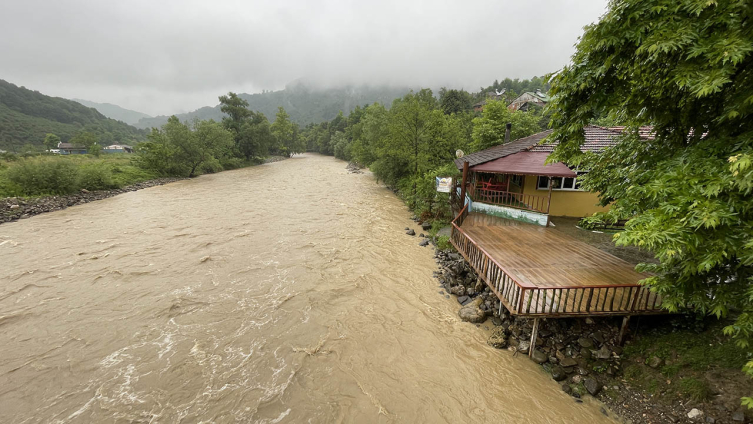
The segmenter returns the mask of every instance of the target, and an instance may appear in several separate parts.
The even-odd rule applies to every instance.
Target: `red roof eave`
[[[474,172],[497,173],[520,175],[538,175],[556,177],[576,177],[576,173],[560,162],[550,164],[546,164],[546,160],[550,153],[524,151],[470,167],[469,170]]]

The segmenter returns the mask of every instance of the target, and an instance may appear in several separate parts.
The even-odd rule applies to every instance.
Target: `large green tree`
[[[625,232],[616,236],[617,244],[638,246],[654,252],[659,263],[640,265],[640,269],[656,273],[643,282],[662,295],[664,306],[672,311],[688,308],[722,317],[733,311],[738,320],[725,331],[738,337],[741,344],[749,347],[753,331],[753,112],[753,5],[748,1],[638,0],[612,1],[601,22],[586,28],[570,64],[551,79],[553,137],[561,141],[552,158],[591,171],[581,182],[585,188],[599,192],[603,204],[612,203],[611,216],[630,218]],[[616,146],[599,155],[581,153],[579,147],[584,138],[583,127],[598,116],[616,117],[629,128]],[[638,129],[645,124],[653,126],[654,137],[639,138]]]
[[[234,134],[234,154],[248,160],[253,158],[266,156],[273,141],[269,121],[261,112],[254,112],[248,109],[249,103],[235,93],[229,92],[228,94],[219,97],[221,111],[226,114],[222,121],[223,126]]]
[[[304,140],[298,136],[299,131],[296,124],[291,121],[290,117],[282,106],[280,106],[276,115],[275,121],[271,126],[271,132],[275,139],[277,149],[280,154],[291,156],[296,153],[300,153],[304,152],[306,148]]]
[[[488,100],[484,107],[481,117],[476,117],[473,122],[471,150],[476,151],[481,150],[504,143],[506,124],[511,122],[511,140],[515,140],[535,133],[541,131],[539,120],[540,116],[533,112],[515,111],[510,111],[504,101]]]
[[[153,129],[148,142],[142,143],[138,147],[139,156],[136,161],[141,166],[165,175],[176,175],[190,177],[194,177],[203,166],[219,167],[219,159],[229,155],[233,145],[233,134],[221,124],[211,120],[207,121],[196,120],[191,124],[181,122],[173,115],[161,129]]]

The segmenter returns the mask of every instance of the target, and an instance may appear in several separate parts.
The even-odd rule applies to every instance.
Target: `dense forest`
[[[303,125],[310,123],[317,123],[333,119],[342,110],[346,115],[358,105],[368,104],[376,102],[389,104],[395,99],[405,94],[410,89],[405,87],[365,86],[322,89],[315,88],[304,82],[298,81],[288,85],[285,89],[277,91],[269,91],[253,94],[238,94],[238,96],[249,103],[249,108],[273,119],[279,107],[284,107],[293,122]],[[221,104],[214,107],[204,107],[192,112],[175,115],[182,121],[197,119],[203,120],[212,119],[219,121],[224,115],[221,110]],[[142,119],[135,125],[140,128],[158,127],[167,122],[168,116],[158,116],[158,117]]]
[[[126,142],[131,143],[145,139],[146,132],[123,123],[106,117],[94,109],[89,108],[71,100],[49,96],[0,80],[0,149],[19,152],[27,145],[41,147],[47,133],[54,133],[64,142],[83,132],[93,133],[100,139],[107,142]]]
[[[452,162],[458,149],[467,153],[503,143],[506,123],[512,123],[512,138],[520,138],[543,130],[548,122],[540,108],[529,112],[507,110],[506,101],[489,100],[481,113],[473,112],[472,103],[473,95],[467,91],[442,88],[438,97],[429,89],[413,91],[393,101],[389,108],[380,103],[355,108],[348,116],[341,112],[331,121],[307,125],[301,133],[307,149],[357,163],[370,168],[376,177],[397,190],[417,214],[425,218],[448,218],[447,202],[436,198],[434,190],[434,177],[451,175],[457,172]]]
[[[134,125],[138,123],[141,118],[151,118],[151,116],[144,113],[131,110],[120,107],[120,106],[108,103],[100,103],[79,99],[71,99],[85,106],[96,109],[99,112],[109,118],[124,122],[130,125]]]
[[[50,133],[59,137],[61,141],[68,142],[80,133],[92,134],[100,145],[118,142],[132,144],[145,140],[149,128],[160,128],[168,122],[168,117],[160,116],[153,118],[139,112],[131,111],[115,105],[90,102],[83,100],[74,101],[52,97],[0,80],[0,149],[15,152],[42,147],[46,135]],[[324,89],[312,88],[304,82],[298,81],[279,91],[237,95],[258,118],[274,122],[281,106],[292,123],[300,125],[311,125],[331,121],[337,125],[352,113],[358,118],[370,104],[380,104],[389,109],[395,99],[401,98],[410,89],[401,87],[371,87],[367,86]],[[447,114],[466,114],[465,123],[466,139],[470,141],[471,110],[474,102],[501,88],[507,88],[505,100],[517,90],[524,91],[549,87],[541,77],[535,77],[529,80],[505,79],[475,93],[459,90],[441,88],[437,94],[437,107]],[[190,113],[175,115],[182,122],[192,122],[197,119],[221,121],[229,116],[223,112],[223,104],[213,107],[205,107]],[[334,155],[334,147],[330,147],[321,151]],[[141,129],[134,128],[124,122],[136,122]],[[540,117],[539,126],[546,122]]]

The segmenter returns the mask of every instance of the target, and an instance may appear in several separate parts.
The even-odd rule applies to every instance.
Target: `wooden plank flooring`
[[[616,315],[650,313],[662,313],[660,299],[646,288],[638,285],[639,281],[650,275],[636,272],[633,265],[610,254],[553,229],[479,214],[468,214],[462,225],[462,231],[501,266],[507,274],[526,287],[522,301],[518,304],[511,304],[512,299],[504,299],[506,305],[513,313],[532,316],[565,316]],[[488,282],[490,276],[486,275],[484,279]]]
[[[581,287],[634,284],[648,276],[634,271],[634,265],[596,248],[553,229],[470,213],[463,225],[463,230],[518,280],[539,287]]]

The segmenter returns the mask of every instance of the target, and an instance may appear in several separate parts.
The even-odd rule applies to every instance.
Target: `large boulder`
[[[466,292],[465,287],[461,285],[456,285],[458,286],[455,286],[450,289],[450,293],[455,295],[458,296],[464,296]]]
[[[500,349],[507,347],[508,343],[506,333],[502,327],[496,327],[486,342],[491,346]]]
[[[531,359],[535,362],[539,364],[542,364],[548,361],[548,356],[539,350],[535,348],[531,356]]]
[[[586,389],[592,396],[596,396],[600,391],[601,390],[601,386],[597,380],[593,378],[585,378],[584,383],[584,385]]]
[[[551,368],[552,378],[556,381],[562,381],[566,379],[567,378],[567,374],[565,372],[562,368],[558,366],[555,366]]]
[[[596,358],[601,359],[609,359],[611,356],[611,351],[606,346],[602,346],[597,352],[596,350]]]
[[[464,321],[475,323],[483,323],[486,319],[486,313],[479,307],[484,300],[478,297],[467,304],[460,309],[458,313],[459,317]]]

